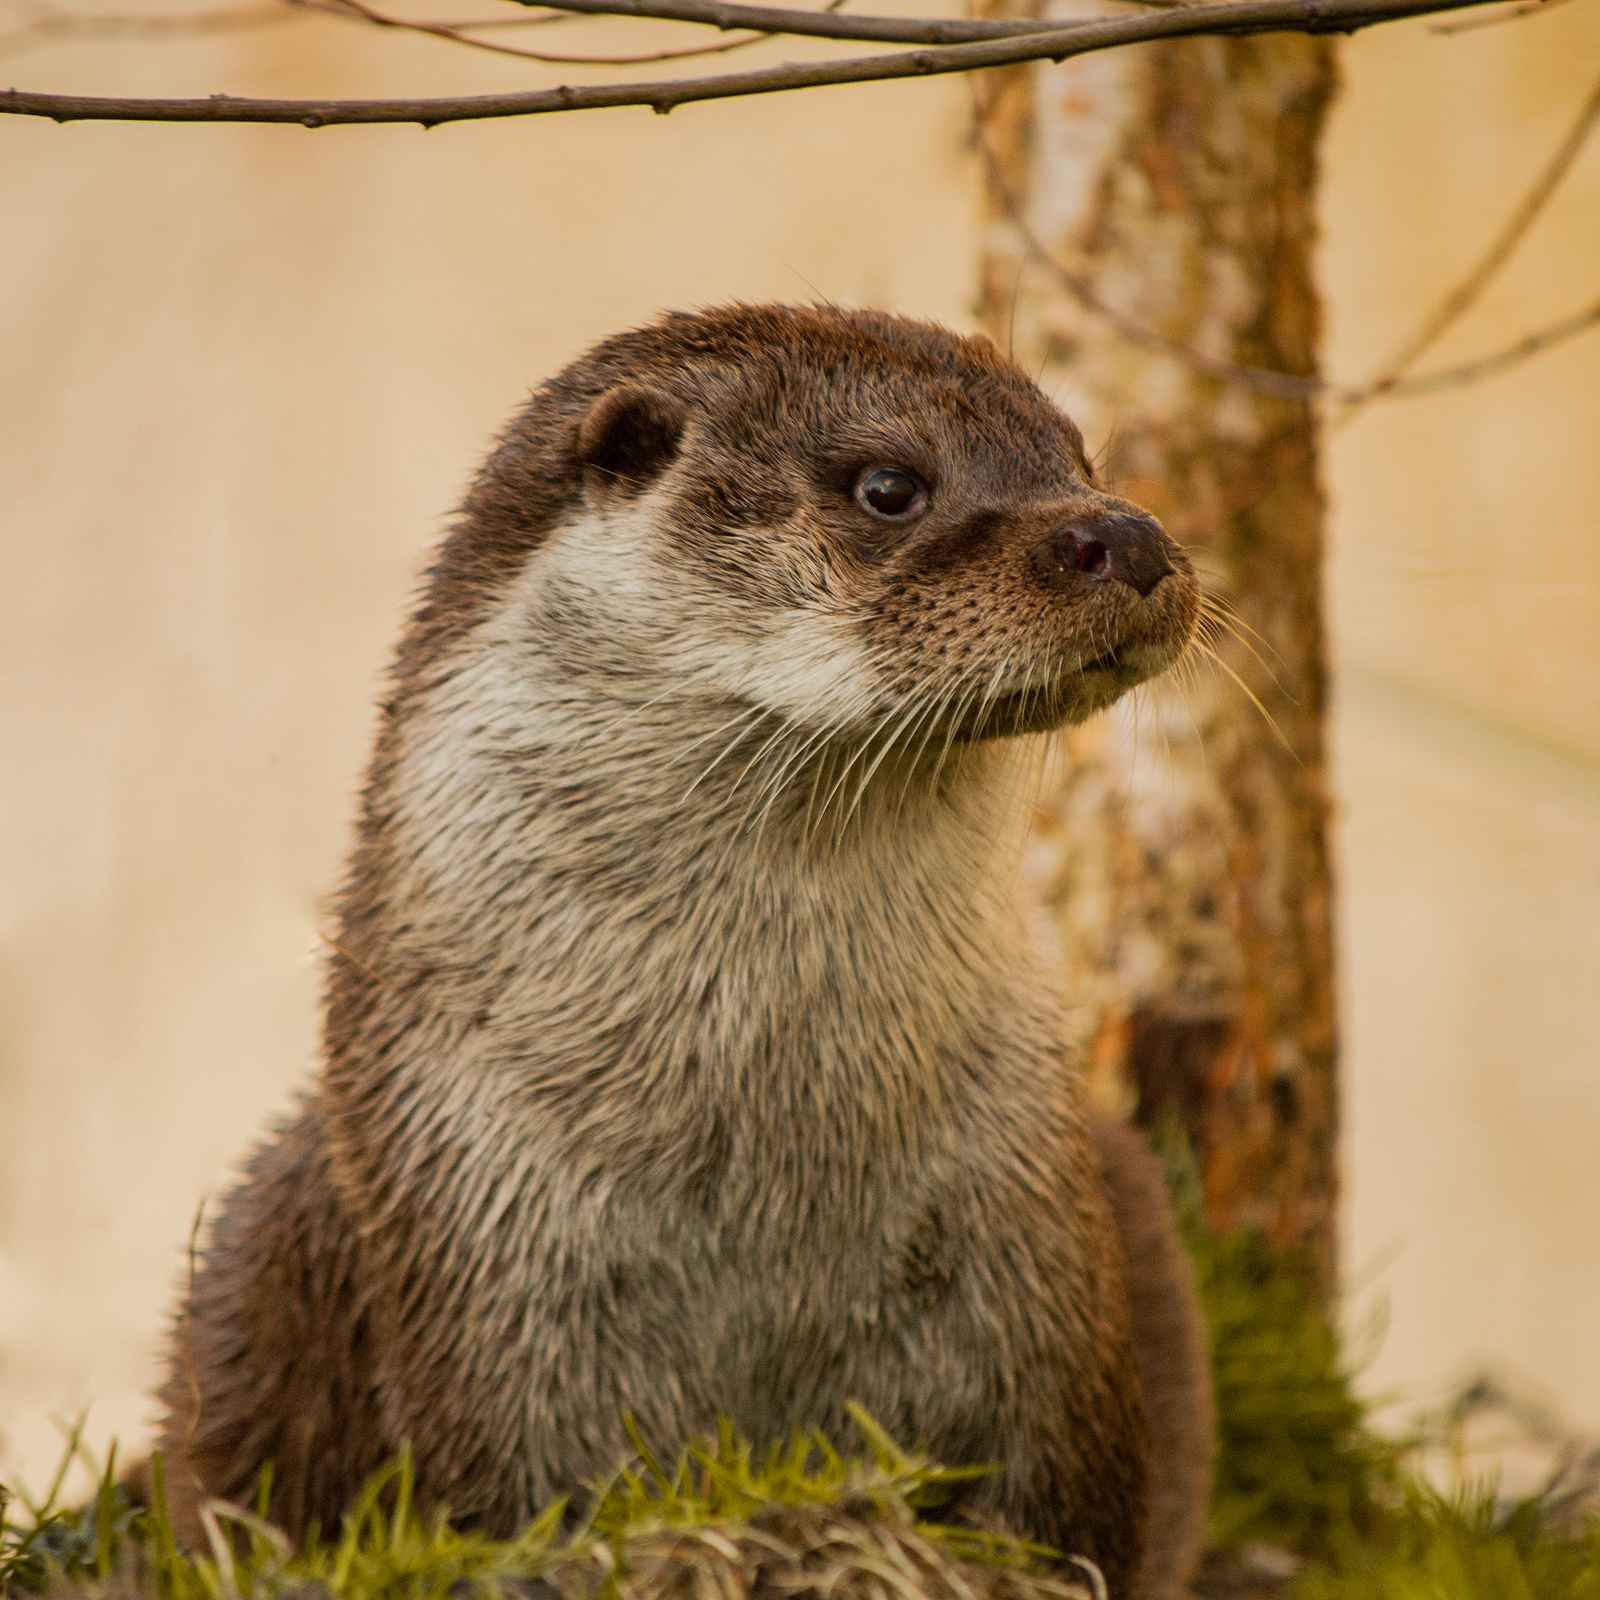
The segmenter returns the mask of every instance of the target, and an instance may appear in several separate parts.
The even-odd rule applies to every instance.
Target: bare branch
[[[282,4],[238,6],[166,16],[69,13],[47,5],[36,6],[34,19],[0,35],[0,59],[10,58],[56,43],[78,40],[162,40],[238,31],[293,20],[293,13]]]
[[[424,33],[456,42],[555,64],[626,65],[723,53],[780,33],[844,40],[918,44],[947,44],[1059,31],[1061,25],[1029,21],[992,21],[836,16],[836,3],[819,12],[698,0],[565,0],[547,6],[546,0],[510,0],[555,13],[537,17],[415,21],[378,15],[364,7],[335,0],[282,0],[283,5],[299,10],[313,10]],[[546,54],[483,44],[470,38],[470,31],[536,26],[575,20],[584,16],[611,16],[703,24],[723,30],[753,29],[756,37],[725,46],[709,46],[634,56],[589,56]],[[0,60],[73,38],[158,40],[256,26],[286,19],[277,5],[269,5],[164,16],[80,15],[41,6],[46,15],[0,36]],[[1190,0],[1121,0],[1151,8],[1173,7]]]
[[[725,30],[739,29],[841,40],[943,45],[1062,32],[1062,24],[1028,20],[929,19],[839,15],[834,13],[730,3],[725,0],[518,0],[584,15],[610,15],[703,24]],[[1184,0],[1148,0],[1152,4],[1172,7]]]
[[[1600,84],[1598,80],[1562,143],[1475,267],[1434,309],[1383,366],[1383,376],[1374,382],[1375,389],[1388,389],[1471,306],[1518,245],[1570,167],[1600,117]]]
[[[840,84],[925,77],[1046,59],[1055,61],[1124,45],[1167,38],[1273,32],[1349,32],[1384,21],[1467,8],[1488,0],[1226,0],[1139,16],[1099,21],[1012,38],[913,50],[898,54],[802,64],[697,79],[571,87],[505,94],[399,100],[267,100],[216,95],[197,99],[119,98],[42,93],[12,89],[0,95],[0,113],[40,116],[60,122],[79,120],[288,123],[317,127],[339,124],[417,123],[427,128],[448,122],[639,105],[664,115],[682,104]]]
[[[1432,27],[1429,31],[1439,35],[1451,35],[1476,29],[1519,20],[1549,11],[1569,2],[1569,0],[1532,0],[1528,3],[1514,6],[1506,10],[1498,10],[1488,14]]]
[[[448,22],[440,20],[437,25],[472,30],[495,29],[514,29],[552,25],[578,20],[577,14],[561,11],[539,16],[479,18]],[[298,0],[283,0],[289,4],[298,3]]]
[[[601,56],[549,53],[477,39],[461,30],[470,24],[412,21],[381,13],[359,0],[286,0],[291,5],[381,27],[412,31],[479,50],[552,64],[609,65],[635,65],[724,54],[739,50],[768,38],[771,34],[754,34],[726,43],[627,56]],[[528,19],[541,22],[550,19]]]
[[[1600,301],[1586,309],[1524,337],[1499,352],[1452,368],[1408,378],[1382,386],[1370,385],[1363,390],[1343,391],[1336,398],[1402,398],[1430,394],[1496,376],[1534,355],[1600,324]]]

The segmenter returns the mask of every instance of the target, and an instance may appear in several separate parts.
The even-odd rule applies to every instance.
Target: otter
[[[1175,660],[1192,631],[1200,595],[1191,564],[1153,518],[1100,485],[1076,427],[990,342],[874,311],[738,306],[663,319],[607,340],[541,387],[491,451],[435,561],[394,666],[329,959],[324,1065],[298,1114],[256,1153],[221,1213],[175,1324],[163,1439],[175,1520],[193,1528],[205,1496],[248,1499],[262,1463],[274,1463],[274,1521],[332,1528],[369,1473],[409,1441],[421,1498],[480,1528],[509,1535],[555,1497],[607,1477],[631,1454],[624,1414],[663,1455],[727,1418],[759,1445],[811,1424],[840,1437],[850,1400],[944,1461],[1004,1463],[968,1493],[962,1512],[1096,1562],[1117,1599],[1179,1594],[1196,1557],[1210,1455],[1204,1341],[1156,1168],[1136,1137],[1090,1115],[1066,1047],[1061,1000],[1013,881],[1044,733],[1089,716]]]

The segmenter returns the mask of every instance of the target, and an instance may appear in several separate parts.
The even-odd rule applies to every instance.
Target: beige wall
[[[1366,1377],[1370,1390],[1418,1403],[1484,1365],[1549,1396],[1572,1422],[1600,1431],[1600,331],[1593,331],[1495,380],[1448,394],[1378,406],[1335,436],[1327,464],[1334,509],[1328,578],[1338,679],[1335,723],[1346,1110],[1345,1273],[1388,1297],[1390,1329]],[[1475,260],[1558,145],[1600,71],[1600,4],[1579,0],[1548,15],[1440,38],[1424,22],[1358,36],[1345,53],[1346,87],[1327,147],[1324,274],[1331,295],[1327,364],[1343,378],[1367,375]],[[1420,364],[1424,371],[1475,358],[1593,302],[1600,293],[1600,133],[1485,300]]]
[[[969,323],[977,234],[961,85],[938,81],[680,110],[667,120],[632,111],[437,130],[68,126],[0,119],[0,350],[0,682],[0,1461],[40,1476],[58,1448],[48,1417],[93,1401],[90,1436],[140,1439],[159,1327],[199,1197],[216,1193],[265,1115],[283,1107],[314,1061],[317,932],[338,868],[384,659],[422,558],[489,436],[530,384],[600,335],[671,305],[819,294]],[[1386,408],[1342,434],[1333,457],[1351,1126],[1348,1260],[1356,1269],[1403,1245],[1385,1274],[1395,1318],[1377,1377],[1420,1387],[1491,1355],[1540,1377],[1600,1424],[1600,1293],[1586,1264],[1600,1184],[1582,1153],[1600,1127],[1600,789],[1599,334],[1468,395]],[[1334,368],[1360,373],[1473,251],[1571,116],[1600,36],[1595,0],[1544,17],[1448,41],[1414,27],[1358,39],[1329,151],[1328,262]],[[6,81],[111,92],[465,91],[556,80],[552,73],[310,19],[219,42],[62,48],[7,64]],[[1443,355],[1476,350],[1595,293],[1598,146],[1484,313]],[[542,30],[567,48],[621,48],[622,25]],[[745,54],[744,61],[804,55],[794,42]]]

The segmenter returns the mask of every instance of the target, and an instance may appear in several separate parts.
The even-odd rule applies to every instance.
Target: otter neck
[[[1039,992],[1013,891],[1030,752],[1020,741],[952,748],[930,735],[916,759],[872,741],[832,740],[726,697],[685,695],[651,700],[549,661],[508,663],[491,652],[441,676],[396,730],[397,761],[372,800],[367,829],[382,880],[345,940],[375,982],[408,997],[414,1037],[386,1061],[387,1075],[537,1106],[546,1129],[564,1130],[571,1149],[602,1153],[610,1134],[629,1138],[619,1105],[649,1111],[652,1127],[692,1126],[708,1109],[761,1128],[763,1142],[814,1137],[818,1120],[877,1123],[887,1139],[915,1142],[922,1111],[973,1091],[972,1073],[1017,1040],[996,1037],[997,1024],[1036,1033]],[[881,1159],[873,1139],[831,1142]],[[351,1072],[336,1050],[329,1080]]]

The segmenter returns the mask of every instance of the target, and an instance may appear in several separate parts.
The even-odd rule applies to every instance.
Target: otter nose
[[[1077,519],[1054,528],[1033,556],[1036,569],[1049,588],[1064,588],[1079,573],[1096,580],[1118,580],[1147,596],[1163,576],[1175,571],[1168,556],[1168,541],[1159,523],[1152,516],[1114,511],[1101,517]]]

